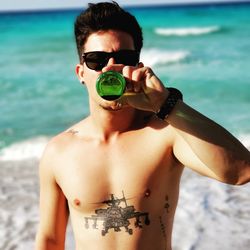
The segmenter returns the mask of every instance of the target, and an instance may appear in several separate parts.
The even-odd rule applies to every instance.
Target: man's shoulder
[[[45,149],[44,154],[48,154],[52,156],[52,155],[62,153],[66,150],[75,139],[75,135],[78,133],[80,124],[83,123],[84,125],[85,121],[85,120],[82,121],[75,124],[63,131],[51,138],[47,144]]]
[[[57,151],[64,148],[68,143],[70,139],[70,132],[66,130],[58,134],[50,139],[46,147],[46,150],[49,151]]]
[[[41,157],[41,162],[48,161],[46,160],[53,161],[55,155],[61,154],[63,150],[66,146],[67,145],[69,140],[68,138],[67,131],[65,131],[51,138],[48,142],[43,152],[42,159]]]

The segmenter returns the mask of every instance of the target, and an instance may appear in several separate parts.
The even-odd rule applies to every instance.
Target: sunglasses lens
[[[116,63],[121,64],[123,64],[129,66],[136,66],[136,65],[139,61],[139,56],[137,52],[136,51],[128,50],[126,51],[118,51],[115,57],[115,59]]]
[[[115,63],[119,64],[123,64],[129,66],[136,66],[136,65],[139,61],[139,55],[136,51],[130,50],[121,50],[121,51],[109,53],[107,52],[98,51],[94,52],[89,52],[84,54],[84,60],[88,68],[98,71],[102,69],[103,67],[107,65],[109,59],[113,57],[114,57],[115,61]]]
[[[86,62],[87,65],[89,69],[96,70],[98,71],[102,69],[103,67],[99,64],[101,63],[95,62]]]
[[[86,53],[85,60],[86,63],[89,68],[93,70],[101,70],[105,65],[105,54],[104,54],[101,52],[89,52],[91,53]]]

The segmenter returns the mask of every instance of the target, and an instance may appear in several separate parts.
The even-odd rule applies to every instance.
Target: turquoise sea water
[[[80,10],[32,13],[10,13],[0,14],[0,174],[0,250],[19,250],[34,249],[34,239],[39,218],[38,209],[38,195],[37,159],[41,154],[48,139],[88,115],[88,99],[86,90],[78,81],[74,73],[74,66],[78,62],[73,35],[73,22]],[[139,8],[129,9],[138,19],[144,31],[144,47],[141,58],[145,65],[150,65],[166,85],[181,89],[187,103],[224,126],[241,140],[250,148],[250,4],[219,5]],[[180,197],[174,223],[173,238],[173,250],[231,250],[235,249],[249,250],[250,221],[249,186],[237,187],[222,184],[207,178],[201,178],[193,172],[185,170],[182,179],[180,189]],[[74,238],[71,231],[67,236],[66,249],[74,249]]]
[[[145,8],[132,8],[128,9],[138,18],[144,32],[144,47],[141,58],[145,65],[150,65],[167,86],[171,85],[179,88],[183,91],[186,102],[224,126],[238,137],[250,139],[250,13],[250,3],[240,5],[215,5],[170,7],[166,6]],[[75,65],[78,61],[73,36],[73,22],[80,10],[67,11],[42,12],[38,13],[0,13],[0,149],[20,141],[28,140],[41,136],[52,136],[65,129],[88,114],[88,101],[86,89],[79,83],[74,72]]]

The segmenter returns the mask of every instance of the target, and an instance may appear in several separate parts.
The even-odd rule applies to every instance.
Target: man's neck
[[[130,130],[136,123],[135,119],[137,119],[137,115],[138,111],[130,107],[125,107],[121,109],[114,111],[99,109],[92,110],[90,116],[92,124],[97,133],[101,140],[107,141],[108,140],[112,137],[116,136],[121,133]]]

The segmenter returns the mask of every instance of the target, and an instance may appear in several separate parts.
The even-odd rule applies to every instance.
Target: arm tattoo
[[[149,217],[147,212],[139,212],[135,210],[134,206],[130,205],[130,206],[127,205],[127,201],[123,192],[123,197],[119,199],[112,194],[110,199],[100,203],[108,205],[106,209],[101,208],[95,210],[95,215],[91,215],[91,217],[85,217],[85,228],[88,229],[89,227],[89,220],[94,222],[92,225],[93,229],[98,229],[97,221],[103,221],[102,228],[102,236],[104,236],[108,233],[109,229],[113,228],[115,232],[121,231],[120,227],[124,227],[126,232],[131,235],[133,234],[133,229],[129,228],[130,223],[130,219],[135,219],[134,226],[137,228],[142,228],[142,224],[141,217],[144,217],[144,224],[149,226],[150,222]],[[119,204],[124,204],[122,205]]]

